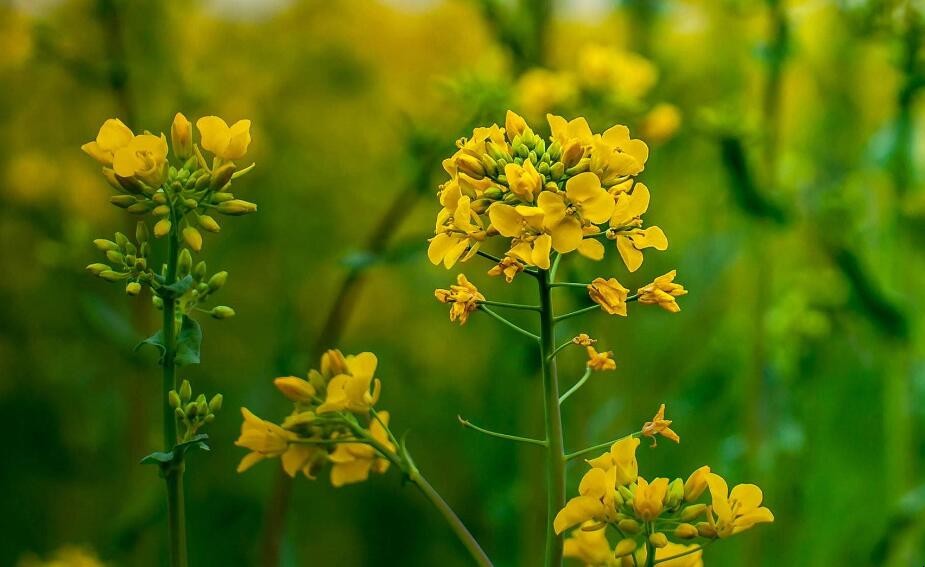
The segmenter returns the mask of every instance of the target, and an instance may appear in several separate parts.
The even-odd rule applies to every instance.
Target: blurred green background
[[[922,89],[924,80],[922,4],[902,1],[827,0],[532,0],[211,0],[8,0],[0,3],[0,326],[0,430],[5,432],[0,478],[0,565],[24,564],[66,545],[80,545],[111,565],[162,565],[166,523],[161,482],[138,459],[159,446],[159,374],[152,355],[132,348],[159,323],[147,298],[131,299],[82,270],[98,257],[91,240],[135,225],[107,201],[110,192],[95,163],[78,150],[108,117],[119,117],[135,130],[167,131],[174,113],[253,119],[251,157],[258,165],[240,194],[261,208],[207,239],[202,258],[231,274],[220,300],[237,308],[236,319],[204,322],[203,365],[182,369],[198,391],[225,393],[225,411],[211,429],[213,452],[194,455],[186,477],[193,565],[276,565],[266,548],[280,542],[279,565],[468,565],[464,551],[427,503],[393,473],[337,490],[326,479],[281,482],[276,461],[237,476],[239,406],[275,420],[289,410],[270,380],[316,367],[321,347],[378,353],[383,397],[396,431],[407,430],[414,458],[501,566],[537,565],[542,552],[544,470],[539,452],[460,429],[457,413],[487,427],[533,436],[542,431],[541,385],[534,351],[521,339],[476,314],[464,328],[452,327],[431,293],[463,271],[492,299],[532,301],[532,285],[488,278],[480,257],[448,273],[425,259],[442,159],[472,126],[503,121],[505,108],[519,110],[545,132],[544,111],[587,116],[596,131],[620,122],[647,136],[652,152],[643,176],[654,196],[646,221],[664,228],[672,245],[665,253],[649,251],[641,271],[628,275],[612,249],[601,264],[570,258],[561,269],[573,282],[604,274],[633,289],[676,266],[689,292],[678,315],[636,307],[627,319],[595,314],[560,332],[588,331],[616,353],[618,372],[595,377],[565,408],[567,446],[572,450],[635,430],[664,401],[683,442],[639,449],[641,475],[675,477],[708,463],[732,482],[756,482],[778,520],[706,551],[707,566],[921,565],[925,559],[922,409],[925,387],[921,291],[925,282],[925,203]],[[581,373],[581,353],[569,353],[560,367],[566,385]],[[584,467],[570,469],[570,493]],[[281,523],[279,502],[291,504]]]

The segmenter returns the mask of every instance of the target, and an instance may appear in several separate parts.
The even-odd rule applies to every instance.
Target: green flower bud
[[[234,195],[229,192],[217,192],[212,195],[211,199],[214,204],[217,204],[232,200],[234,199]]]
[[[213,172],[210,186],[213,191],[219,191],[227,185],[235,171],[237,166],[232,162],[226,162]]]
[[[485,170],[480,160],[473,156],[466,154],[464,154],[455,159],[458,170],[476,179],[482,179],[485,174]]]
[[[534,146],[534,151],[536,155],[541,156],[545,154],[546,150],[546,145],[545,141],[541,138],[535,135],[536,140]]]
[[[480,159],[481,163],[486,173],[491,176],[496,176],[499,170],[497,161],[487,154],[481,154]]]
[[[162,192],[156,192],[152,197],[153,202],[159,205],[164,205],[167,203],[167,199],[166,195]]]
[[[562,178],[565,172],[565,165],[561,162],[556,162],[551,165],[549,169],[550,176],[554,179],[558,180]]]
[[[234,317],[236,313],[231,307],[225,306],[215,306],[211,311],[211,315],[215,318],[220,320],[229,318]]]
[[[100,263],[94,263],[87,266],[86,269],[94,275],[98,275],[104,271],[111,270],[110,266],[106,264]]]
[[[107,258],[111,263],[116,264],[124,264],[124,257],[122,253],[115,250],[110,250],[105,253]]]
[[[195,184],[195,189],[200,190],[204,189],[209,186],[211,179],[211,175],[204,174],[196,179]]]
[[[665,507],[669,509],[674,509],[682,503],[684,495],[684,483],[682,479],[677,478],[670,483],[664,502]]]
[[[218,212],[232,216],[239,216],[255,212],[257,209],[257,205],[243,200],[233,199],[233,200],[220,203],[217,207]]]
[[[195,227],[187,226],[182,230],[182,236],[187,245],[195,251],[199,252],[202,248],[203,241],[201,233]]]
[[[183,205],[192,210],[198,208],[199,204],[199,202],[194,199],[191,198],[187,198],[183,200]]]
[[[483,192],[483,197],[490,199],[495,200],[499,199],[503,197],[503,192],[500,188],[496,187],[491,187]]]
[[[547,148],[546,153],[552,161],[557,161],[561,155],[562,149],[562,145],[557,141],[555,141]]]
[[[207,273],[207,264],[203,261],[198,262],[193,270],[193,274],[196,280],[202,280]]]
[[[131,282],[126,285],[125,290],[128,296],[137,296],[141,291],[142,287],[139,282]]]
[[[197,414],[199,416],[204,416],[208,414],[209,408],[207,402],[203,399],[196,402]]]
[[[105,280],[112,282],[120,281],[126,278],[127,274],[110,270],[106,270],[99,273],[98,276]]]
[[[168,394],[169,402],[170,406],[174,408],[179,408],[182,402],[178,393],[174,390],[170,390]]]
[[[706,504],[700,503],[684,507],[681,511],[680,517],[683,522],[688,522],[698,517],[704,513],[706,509]]]
[[[179,396],[183,403],[188,402],[191,398],[192,394],[191,385],[188,380],[183,380],[180,387]]]
[[[203,419],[204,422],[207,423],[211,423],[215,418],[214,414],[207,414]]]
[[[153,296],[152,298],[152,302],[154,306],[158,309],[163,309],[163,299],[157,296]]]
[[[178,407],[175,409],[175,413],[178,418],[183,419],[186,417],[186,414],[183,409],[184,408]]]
[[[669,543],[667,537],[664,533],[660,532],[655,532],[650,535],[648,539],[651,544],[656,548],[662,548],[666,547]]]
[[[215,233],[219,232],[221,227],[214,218],[208,215],[200,215],[197,220],[200,227],[201,228],[207,231]]]
[[[156,216],[165,217],[170,214],[170,207],[167,205],[158,205],[153,209],[152,213]]]
[[[139,221],[136,225],[136,240],[140,245],[148,241],[149,235],[147,224],[143,221]]]
[[[136,203],[127,208],[127,212],[134,214],[144,214],[153,209],[154,207],[154,202],[147,200],[143,200]]]
[[[228,275],[228,271],[221,271],[216,273],[211,276],[208,282],[208,288],[212,293],[222,288],[225,284],[227,280]]]
[[[104,252],[111,251],[117,251],[121,249],[118,244],[112,241],[105,239],[96,239],[92,242],[99,250]]]
[[[178,258],[177,269],[178,275],[182,278],[189,274],[192,268],[192,258],[191,254],[187,248],[184,248],[180,253]]]
[[[198,406],[196,402],[189,402],[184,409],[185,416],[187,419],[191,419],[195,418],[198,414]]]
[[[630,489],[625,486],[619,486],[618,489],[619,492],[623,498],[626,504],[632,503],[633,499],[634,499],[634,495]]]
[[[223,402],[223,397],[221,393],[215,394],[208,404],[209,408],[212,413],[216,413],[221,410]]]
[[[193,155],[187,159],[183,166],[183,169],[192,172],[191,176],[202,171],[198,169],[198,160],[197,156]]]
[[[120,248],[126,248],[130,243],[129,239],[121,232],[115,232],[115,241]]]
[[[636,520],[630,519],[625,519],[618,522],[618,528],[622,533],[633,535],[639,533],[641,528],[640,524]]]
[[[138,201],[137,198],[131,195],[126,195],[115,195],[110,197],[110,202],[114,205],[121,208],[126,209],[133,205]]]
[[[692,539],[698,536],[698,532],[697,528],[693,525],[689,523],[681,523],[675,528],[674,533],[675,537],[682,539]]]

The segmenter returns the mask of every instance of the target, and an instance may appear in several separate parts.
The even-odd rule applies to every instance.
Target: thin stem
[[[164,344],[162,389],[163,395],[163,433],[165,450],[171,450],[177,443],[176,422],[173,409],[169,402],[169,391],[177,388],[176,379],[176,299],[172,293],[163,298],[163,311],[162,332]],[[170,565],[174,567],[187,567],[187,548],[185,518],[185,508],[183,484],[184,463],[182,461],[167,470],[164,476],[167,488],[169,549]],[[167,270],[164,283],[168,287],[177,281],[177,267],[179,255],[179,223],[175,211],[170,209],[171,228],[167,236]]]
[[[501,263],[502,259],[498,257],[488,253],[481,250],[477,250],[476,254],[492,261],[496,263]]]
[[[556,362],[555,358],[548,356],[554,351],[555,337],[554,325],[555,323],[548,272],[541,270],[538,276],[538,282],[541,310],[541,360],[544,390],[544,408],[547,448],[546,472],[547,492],[547,517],[545,567],[558,567],[562,565],[563,541],[553,530],[553,519],[565,504],[565,457]]]
[[[565,393],[559,398],[559,404],[561,405],[564,401],[585,384],[590,377],[592,373],[592,369],[588,367],[585,372],[581,379],[577,382]]]
[[[553,358],[562,350],[577,343],[570,339],[557,347],[549,354],[549,358]]]
[[[540,310],[539,306],[519,304],[515,303],[501,302],[485,300],[477,302],[481,305],[486,305],[505,308],[521,310],[539,311]]]
[[[536,341],[540,341],[540,337],[522,328],[500,315],[496,313],[484,305],[480,305],[479,309],[507,326],[520,333]]]
[[[645,540],[646,556],[646,567],[652,567],[656,564],[655,557],[655,548],[648,536],[650,534],[650,530],[647,528],[646,533],[647,536]]]
[[[408,474],[409,480],[417,486],[424,495],[441,514],[479,567],[492,567],[492,563],[484,551],[457,515],[442,497],[420,473],[416,468]]]
[[[563,254],[557,253],[553,261],[551,268],[549,272],[549,278],[548,278],[550,286],[554,285],[554,283]]]
[[[586,307],[554,318],[552,323],[556,324],[573,317],[601,308],[597,303]]]
[[[543,446],[547,446],[547,441],[501,433],[485,429],[475,425],[460,416],[457,416],[460,423],[464,427],[469,428],[489,436],[512,441]]]
[[[550,287],[574,287],[585,288],[591,284],[586,283],[572,282],[558,282],[554,283],[550,283]]]
[[[639,437],[643,433],[640,431],[629,435],[583,449],[565,455],[565,460],[569,461],[584,455],[604,449],[608,448],[620,440],[632,437]]]

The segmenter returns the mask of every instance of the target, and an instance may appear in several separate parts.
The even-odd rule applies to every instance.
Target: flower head
[[[168,148],[166,138],[162,135],[158,137],[151,134],[144,134],[134,137],[124,146],[115,151],[112,166],[117,176],[124,178],[138,178],[155,187],[163,183],[166,175],[167,158]]]
[[[613,315],[627,316],[627,311],[626,301],[628,294],[628,289],[624,287],[614,278],[606,280],[602,278],[596,278],[587,287],[589,296],[594,302],[599,304],[606,313]]]
[[[612,352],[597,352],[593,346],[587,346],[588,361],[587,364],[588,368],[598,371],[608,371],[616,369],[616,364],[612,357]]]
[[[381,388],[380,380],[373,377],[378,363],[377,357],[373,353],[365,352],[345,357],[344,362],[347,370],[333,377],[327,384],[325,401],[317,409],[318,414],[341,411],[348,411],[356,413],[366,413],[378,401]]]
[[[120,119],[107,119],[101,127],[95,140],[87,143],[81,146],[82,150],[105,166],[111,166],[115,152],[120,149],[128,145],[134,137],[133,132]]]
[[[251,141],[250,128],[251,120],[239,120],[229,127],[224,120],[216,116],[208,116],[199,119],[196,124],[201,136],[201,144],[203,148],[224,160],[235,160],[244,157]]]
[[[658,411],[651,421],[645,422],[642,429],[642,435],[652,438],[652,447],[656,446],[656,436],[661,435],[677,443],[680,443],[680,438],[670,427],[672,420],[665,419],[665,404],[661,404]]]
[[[637,485],[634,492],[633,505],[636,516],[644,521],[652,521],[660,515],[664,506],[664,501],[668,491],[669,481],[667,478],[656,478],[650,483],[640,476],[637,480]]]
[[[712,511],[710,519],[719,537],[724,538],[744,531],[759,523],[769,523],[774,521],[774,516],[768,508],[760,506],[762,502],[763,496],[761,489],[754,484],[741,484],[734,487],[730,493],[726,480],[714,473],[708,473],[705,478],[712,496]]]
[[[668,246],[667,238],[659,227],[655,226],[642,229],[642,223],[641,216],[647,211],[650,199],[649,189],[643,183],[638,183],[633,187],[632,192],[622,192],[617,195],[615,207],[609,223],[611,228],[607,235],[616,240],[617,249],[630,272],[634,272],[639,268],[643,260],[642,250],[650,247],[660,250],[666,250]]]
[[[460,325],[464,325],[467,321],[470,314],[478,309],[479,302],[486,299],[478,290],[475,285],[468,281],[464,274],[457,275],[457,284],[450,287],[450,289],[439,289],[435,290],[435,297],[442,303],[451,303],[450,317],[451,323],[459,320]]]
[[[673,270],[663,275],[658,277],[651,283],[643,287],[638,290],[639,297],[638,301],[642,304],[646,304],[657,305],[666,310],[673,313],[679,312],[680,308],[676,302],[675,297],[681,296],[688,293],[681,284],[672,283],[676,275],[676,270]]]
[[[239,438],[235,441],[235,445],[249,449],[252,451],[243,458],[238,467],[238,472],[244,472],[258,462],[264,459],[283,455],[289,448],[290,441],[296,438],[294,434],[273,423],[261,419],[245,408],[240,408],[244,419]]]
[[[390,462],[379,454],[371,445],[364,443],[342,443],[337,445],[335,450],[328,458],[332,464],[331,475],[331,482],[333,486],[338,487],[349,484],[365,481],[371,472],[383,473],[388,469]],[[369,430],[370,437],[387,450],[394,453],[395,445],[390,441],[386,428],[389,421],[389,413],[384,411],[377,414],[377,418],[372,421]]]

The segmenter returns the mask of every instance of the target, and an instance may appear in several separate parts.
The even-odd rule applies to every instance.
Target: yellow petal
[[[552,238],[552,244],[556,251],[562,253],[567,253],[575,250],[581,243],[583,235],[579,221],[573,217],[568,217],[550,230]]]
[[[636,249],[629,237],[622,235],[618,235],[616,240],[617,248],[627,268],[631,272],[635,272],[641,266],[643,259],[643,253]]]
[[[549,226],[557,224],[566,217],[566,206],[561,196],[550,191],[542,191],[537,200],[537,206],[544,214],[544,221]]]
[[[566,194],[569,199],[574,202],[582,202],[595,196],[603,190],[598,176],[590,172],[583,172],[569,179],[566,185]]]
[[[346,463],[337,463],[332,466],[331,473],[331,482],[334,487],[340,487],[345,485],[364,481],[368,479],[369,473],[372,463],[370,460],[354,460]]]
[[[603,510],[603,506],[598,498],[587,496],[579,496],[569,500],[563,509],[559,511],[554,520],[554,529],[556,534],[560,534],[567,529],[592,518],[596,515],[602,514]]]
[[[196,126],[200,133],[202,147],[207,150],[218,156],[224,153],[230,142],[231,135],[229,128],[224,120],[216,116],[206,116],[197,120]]]
[[[302,469],[313,455],[314,448],[308,445],[293,444],[288,448],[286,452],[282,454],[281,459],[282,465],[284,470],[290,477],[294,477],[298,471]]]
[[[237,473],[242,473],[244,472],[265,458],[262,454],[255,452],[251,452],[244,457],[240,462],[237,468]]]
[[[222,156],[224,159],[233,160],[240,159],[245,155],[251,140],[250,130],[251,120],[239,120],[230,127],[228,144]]]
[[[741,484],[734,487],[729,495],[729,499],[738,502],[740,508],[749,509],[760,507],[763,497],[761,489],[757,486],[753,484]]]
[[[428,248],[428,257],[432,264],[439,265],[448,252],[458,240],[446,233],[441,233],[431,238]]]
[[[499,232],[502,236],[512,237],[520,235],[522,225],[522,217],[512,206],[501,203],[491,205],[488,212],[491,223]]]
[[[604,257],[605,249],[603,244],[597,238],[588,238],[582,240],[577,249],[580,254],[592,260],[600,260]]]
[[[549,257],[552,244],[552,237],[548,234],[543,234],[536,238],[536,239],[533,243],[531,258],[533,264],[542,269],[547,270],[550,268],[550,261]]]
[[[127,145],[133,138],[133,133],[120,119],[107,119],[100,129],[96,141],[101,150],[112,152]]]

